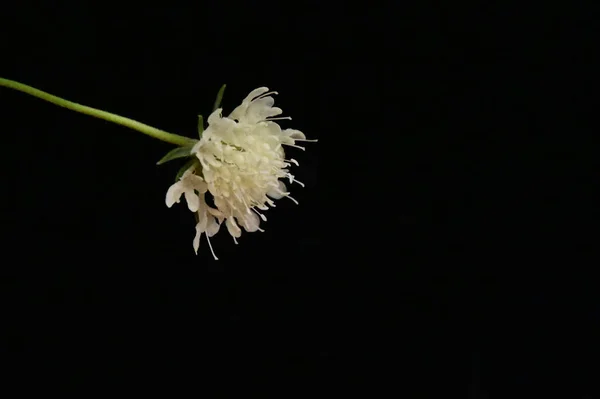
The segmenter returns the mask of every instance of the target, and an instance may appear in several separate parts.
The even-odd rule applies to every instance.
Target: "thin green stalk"
[[[104,111],[96,109],[83,105],[63,99],[32,87],[18,82],[2,78],[0,78],[0,86],[2,86],[17,90],[65,108],[128,127],[155,138],[175,145],[182,146],[193,144],[196,140],[164,131],[134,120]]]

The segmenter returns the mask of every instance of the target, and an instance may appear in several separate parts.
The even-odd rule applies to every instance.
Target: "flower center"
[[[276,141],[260,136],[239,136],[236,144],[232,144],[223,140],[214,141],[210,140],[200,149],[199,156],[204,168],[204,177],[208,185],[208,189],[218,202],[217,206],[230,216],[242,217],[254,207],[265,209],[267,204],[274,206],[273,202],[267,197],[267,192],[279,188],[278,179],[286,176],[288,172],[283,169],[286,165],[278,148]]]

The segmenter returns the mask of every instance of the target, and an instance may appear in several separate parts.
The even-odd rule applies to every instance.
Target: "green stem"
[[[6,87],[20,91],[62,107],[118,124],[122,125],[163,141],[180,146],[194,144],[196,140],[164,131],[131,119],[76,103],[61,98],[42,91],[30,86],[11,80],[0,78],[0,86]]]

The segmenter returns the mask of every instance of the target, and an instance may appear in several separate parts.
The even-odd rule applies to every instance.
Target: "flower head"
[[[208,117],[208,125],[200,140],[193,148],[192,152],[200,162],[202,178],[192,169],[185,172],[180,181],[171,186],[167,194],[167,205],[170,206],[184,194],[190,210],[197,213],[199,217],[194,247],[197,251],[200,234],[205,232],[209,238],[219,230],[219,225],[224,219],[227,230],[236,242],[236,238],[241,236],[242,228],[247,232],[264,231],[260,227],[261,220],[266,222],[266,217],[260,212],[275,206],[274,199],[287,197],[296,202],[289,194],[286,186],[280,179],[287,178],[290,183],[296,182],[300,184],[289,171],[289,166],[299,164],[293,159],[285,159],[283,145],[305,149],[296,145],[296,141],[307,141],[303,133],[297,130],[289,129],[282,130],[275,120],[292,119],[288,117],[275,118],[282,113],[281,109],[273,106],[274,100],[267,88],[263,87],[252,91],[228,117],[222,117],[222,109],[217,109]],[[216,209],[209,207],[206,203],[204,197],[207,192],[212,195]]]

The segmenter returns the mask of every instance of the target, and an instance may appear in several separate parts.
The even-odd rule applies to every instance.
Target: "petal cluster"
[[[189,210],[195,213],[197,222],[196,227],[196,235],[193,241],[193,247],[197,255],[202,233],[206,234],[212,252],[215,259],[218,259],[214,253],[209,237],[211,237],[219,231],[223,216],[221,212],[211,207],[206,203],[205,196],[207,189],[207,185],[202,177],[195,174],[195,168],[191,167],[190,169],[186,170],[179,180],[168,189],[166,196],[166,203],[169,208],[175,203],[179,203],[182,195],[185,197]]]
[[[208,125],[201,138],[192,150],[192,154],[197,157],[201,167],[197,170],[191,169],[185,172],[181,179],[168,189],[166,202],[169,207],[179,200],[183,194],[190,210],[197,213],[198,217],[194,247],[197,252],[201,234],[205,233],[209,238],[216,233],[223,220],[229,233],[235,239],[241,236],[242,228],[247,232],[263,231],[260,227],[260,221],[267,221],[262,212],[276,205],[273,200],[285,197],[291,198],[285,184],[281,179],[299,183],[289,171],[292,164],[299,165],[294,159],[285,159],[284,145],[305,149],[295,144],[299,141],[308,141],[302,132],[292,129],[281,129],[276,120],[292,118],[280,117],[282,110],[274,106],[273,92],[269,92],[268,88],[263,87],[252,91],[228,117],[222,116],[222,109],[215,110],[208,118]],[[208,206],[205,200],[206,193],[212,195],[215,208]]]

